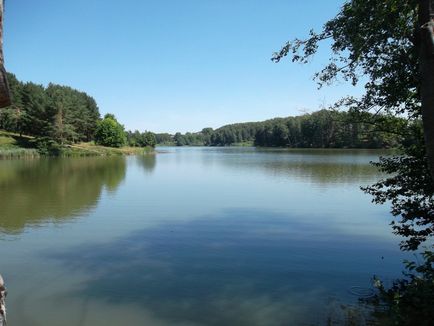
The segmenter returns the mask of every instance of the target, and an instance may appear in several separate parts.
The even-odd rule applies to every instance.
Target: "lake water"
[[[402,256],[398,248],[399,239],[391,233],[389,207],[371,205],[371,198],[358,189],[360,185],[367,185],[382,177],[367,162],[377,159],[379,152],[342,150],[259,150],[251,148],[160,148],[159,154],[139,157],[84,158],[0,161],[0,271],[7,282],[9,325],[29,326],[90,325],[94,326],[125,325],[247,325],[323,325],[331,314],[338,319],[336,308],[340,303],[351,304],[357,300],[355,293],[369,291],[372,275],[378,275],[387,281],[400,276]]]

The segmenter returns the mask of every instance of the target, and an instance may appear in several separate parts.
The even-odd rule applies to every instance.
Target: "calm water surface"
[[[325,150],[257,150],[250,148],[164,148],[162,153],[145,157],[55,159],[0,161],[0,271],[8,283],[9,326],[112,325],[322,325],[338,303],[355,303],[354,289],[367,289],[374,274],[388,280],[400,276],[402,256],[398,249],[398,239],[390,232],[388,208],[371,205],[369,196],[359,191],[359,186],[372,183],[381,176],[367,163],[378,158],[378,152]]]

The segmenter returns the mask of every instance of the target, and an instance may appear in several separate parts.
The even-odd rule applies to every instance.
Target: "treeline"
[[[7,108],[0,110],[0,129],[24,135],[35,137],[37,147],[44,153],[53,151],[66,144],[93,141],[97,144],[113,147],[119,147],[127,145],[135,147],[155,146],[156,142],[155,135],[149,132],[125,131],[124,126],[117,121],[114,115],[110,114],[105,115],[104,119],[101,119],[99,109],[95,100],[87,94],[67,86],[63,86],[50,83],[47,87],[30,82],[24,83],[18,80],[14,74],[7,74],[13,104]]]
[[[211,128],[205,128],[201,132],[181,134],[177,133],[173,136],[166,134],[157,134],[157,143],[171,144],[179,146],[228,146],[236,144],[249,143],[256,146],[273,147],[316,148],[387,148],[396,147],[405,140],[405,135],[402,135],[402,130],[408,127],[408,123],[405,119],[366,113],[361,114],[354,111],[346,112],[341,112],[324,109],[313,113],[299,116],[283,118],[277,118],[260,122],[238,123],[224,126],[215,130]],[[379,125],[388,125],[387,129],[378,130]]]
[[[311,114],[307,114],[300,116],[278,119],[269,120],[262,124],[260,128],[256,131],[254,142],[256,146],[280,146],[300,148],[387,148],[396,147],[404,140],[402,135],[398,134],[402,127],[407,126],[407,121],[400,118],[379,115],[375,115],[367,113],[361,114],[355,111],[345,112],[326,110],[321,110]],[[384,126],[387,121],[388,129],[379,129],[378,125]]]

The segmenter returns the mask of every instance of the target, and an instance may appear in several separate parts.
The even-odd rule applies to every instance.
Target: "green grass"
[[[2,131],[0,129],[0,159],[26,158],[32,158],[39,157],[40,155],[35,147],[34,139],[32,137],[22,136],[18,134]]]
[[[21,136],[18,134],[4,131],[0,130],[0,150],[20,149],[23,148],[35,148],[35,139],[32,137],[25,136]]]

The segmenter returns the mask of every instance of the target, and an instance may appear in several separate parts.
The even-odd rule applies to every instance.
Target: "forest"
[[[8,74],[8,79],[12,100],[12,105],[4,109],[0,112],[0,128],[9,131],[31,136],[40,137],[48,137],[61,144],[67,142],[92,141],[94,136],[100,116],[99,109],[94,99],[89,95],[66,86],[62,86],[50,83],[47,87],[30,82],[24,83],[20,81],[12,74]]]
[[[346,111],[339,111],[323,109],[309,114],[283,118],[276,118],[260,122],[251,122],[226,125],[215,130],[211,128],[205,128],[201,131],[196,133],[177,133],[172,137],[168,134],[156,134],[158,144],[171,144],[179,146],[228,146],[240,144],[249,144],[264,147],[320,148],[391,148],[399,146],[402,142],[412,142],[411,137],[399,131],[407,130],[413,124],[417,129],[417,122],[409,122],[403,118],[363,113],[354,110]],[[379,128],[380,122],[383,127]]]
[[[58,85],[51,83],[46,87],[30,82],[25,83],[18,80],[15,75],[8,73],[7,77],[11,95],[12,105],[0,111],[0,129],[22,135],[33,137],[35,146],[44,154],[50,154],[57,153],[54,149],[58,149],[65,145],[86,142],[94,142],[99,145],[110,147],[120,147],[125,146],[138,147],[155,146],[155,136],[151,132],[125,131],[123,125],[119,123],[113,114],[106,114],[102,120],[96,101],[90,95],[67,86]]]

